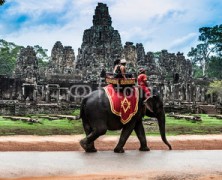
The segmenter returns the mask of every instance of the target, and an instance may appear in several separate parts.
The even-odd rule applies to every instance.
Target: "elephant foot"
[[[97,150],[94,145],[94,143],[90,143],[89,148],[88,146],[88,151],[86,152],[97,152]]]
[[[116,153],[124,153],[125,152],[123,148],[115,148],[114,151]]]
[[[97,152],[97,149],[93,148],[94,149],[87,149],[86,152],[88,153],[92,153]]]
[[[83,140],[81,140],[80,143],[81,147],[86,151],[87,151],[87,145],[85,141]]]
[[[139,150],[142,151],[149,151],[151,150],[147,147],[140,147]]]
[[[96,150],[94,146],[89,147],[84,139],[80,141],[81,148],[82,147],[85,151],[86,152],[91,152],[89,153],[93,152],[97,152],[97,148]]]

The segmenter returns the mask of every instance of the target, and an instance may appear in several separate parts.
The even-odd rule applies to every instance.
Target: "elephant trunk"
[[[157,117],[158,121],[159,129],[161,136],[162,141],[169,147],[169,150],[172,150],[172,148],[170,144],[169,143],[166,138],[165,123],[165,114],[163,110],[163,113],[162,113]]]

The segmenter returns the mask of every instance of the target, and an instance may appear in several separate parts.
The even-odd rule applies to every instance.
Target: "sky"
[[[0,7],[0,38],[18,45],[29,46],[39,45],[48,50],[49,56],[56,41],[61,41],[64,46],[72,46],[77,56],[79,46],[81,48],[83,33],[85,29],[89,29],[92,25],[93,15],[98,2],[105,3],[109,8],[109,13],[112,19],[112,25],[114,29],[119,31],[123,45],[128,41],[135,43],[142,43],[146,52],[152,51],[154,52],[166,49],[171,53],[182,52],[186,56],[190,49],[198,44],[199,28],[204,27],[211,27],[217,25],[222,24],[222,0],[133,0],[46,0],[6,0],[6,3]]]

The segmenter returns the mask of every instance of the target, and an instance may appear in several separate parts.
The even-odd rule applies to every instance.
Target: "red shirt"
[[[146,74],[140,74],[137,79],[138,81],[138,85],[142,86],[146,86],[147,77]]]

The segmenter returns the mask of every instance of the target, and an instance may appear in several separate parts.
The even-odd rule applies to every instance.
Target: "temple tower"
[[[112,22],[111,17],[109,13],[107,5],[99,2],[95,10],[95,14],[93,17],[93,25],[91,28],[84,31],[82,44],[78,51],[77,62],[77,69],[80,69],[84,76],[88,79],[93,79],[98,76],[101,71],[101,66],[105,65],[106,70],[110,71],[113,67],[113,63],[116,58],[122,58],[122,47],[121,40],[119,32],[112,27]]]
[[[35,51],[34,51],[33,47],[29,46],[28,46],[25,48],[21,49],[21,50],[16,62],[15,76],[17,77],[21,77],[22,80],[28,83],[36,83],[38,75],[38,63]]]
[[[75,56],[74,51],[71,46],[63,46],[61,42],[59,41],[57,41],[53,47],[51,53],[51,59],[49,63],[49,67],[48,72],[50,73],[57,74],[55,73],[62,74],[71,74],[74,72],[75,66]]]

